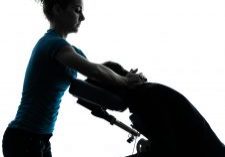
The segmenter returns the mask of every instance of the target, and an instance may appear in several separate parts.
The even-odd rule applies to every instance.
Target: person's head
[[[123,111],[131,107],[134,102],[133,100],[137,98],[135,97],[139,94],[138,91],[139,87],[140,87],[145,83],[135,86],[135,87],[130,89],[128,88],[119,89],[114,86],[107,85],[101,82],[101,83],[94,80],[87,79],[86,81],[99,87],[111,92],[111,93],[116,95],[123,99],[124,104],[115,104],[115,109],[113,110],[122,111]],[[131,72],[125,69],[119,64],[114,62],[109,61],[102,64],[107,67],[116,73],[122,76],[126,76],[126,75]],[[113,108],[112,105],[111,108]],[[144,77],[143,79],[145,79]]]
[[[108,61],[104,63],[103,64],[103,65],[109,68],[118,74],[122,76],[126,76],[129,72],[129,71],[125,69],[119,64],[114,62]]]
[[[126,100],[125,100],[127,97],[128,91],[124,89],[120,89],[116,88],[113,86],[107,85],[103,83],[98,82],[94,80],[88,79],[86,79],[86,82],[90,83],[106,90],[111,92],[111,93],[116,95],[123,99],[124,104],[115,104],[115,106],[110,106],[109,108],[113,109],[114,110],[122,112],[123,111],[127,109],[128,107],[126,103]],[[123,68],[120,64],[109,61],[104,63],[103,64],[103,65],[109,68],[118,74],[122,76],[126,76],[128,72],[127,70]]]
[[[82,11],[83,7],[83,1],[81,0],[38,0],[42,3],[43,7],[43,11],[50,23],[53,28],[56,27],[61,31],[66,34],[73,32],[77,32],[78,30],[78,28],[82,20],[83,21],[85,19]]]
[[[99,86],[107,90],[108,90],[117,95],[121,98],[122,98],[124,103],[123,106],[117,106],[115,107],[119,108],[121,112],[122,111],[128,108],[130,109],[138,100],[140,95],[142,95],[141,93],[143,92],[142,87],[144,87],[146,82],[147,82],[147,78],[141,74],[140,78],[144,80],[144,82],[140,84],[138,84],[132,88],[119,89],[112,86],[104,86],[104,84],[102,84]],[[132,70],[129,71],[123,68],[120,64],[108,61],[108,62],[103,63],[103,65],[109,68],[115,72],[116,73],[122,76],[126,76],[130,73],[133,73]]]

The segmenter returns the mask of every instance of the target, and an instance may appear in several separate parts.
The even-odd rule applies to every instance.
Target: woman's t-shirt
[[[76,79],[77,75],[77,71],[66,66],[58,62],[55,58],[56,53],[63,47],[70,44],[56,33],[56,31],[50,28],[39,41],[38,41],[33,50],[26,70],[21,101],[15,118],[9,125],[10,128],[17,128],[29,131],[40,134],[49,134],[53,132],[58,113],[60,106],[61,99],[73,79]],[[74,46],[72,46],[77,53],[86,58],[82,51]]]

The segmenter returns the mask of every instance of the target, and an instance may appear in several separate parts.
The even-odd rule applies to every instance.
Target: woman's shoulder
[[[47,33],[39,39],[35,47],[37,48],[46,49],[57,49],[64,46],[70,45],[69,42],[68,42],[64,39],[58,36],[52,35]]]
[[[47,44],[58,44],[63,43],[69,45],[70,45],[69,42],[68,42],[64,39],[58,36],[48,35],[44,35],[42,38],[43,42]]]

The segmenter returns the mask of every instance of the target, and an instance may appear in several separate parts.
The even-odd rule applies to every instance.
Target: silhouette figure
[[[103,83],[98,83],[88,78],[86,81],[113,93],[122,98],[124,102],[123,104],[119,103],[114,105],[107,106],[107,103],[103,106],[109,109],[119,111],[123,111],[128,107],[131,113],[132,113],[130,117],[134,128],[146,137],[149,141],[140,141],[137,148],[139,153],[128,157],[206,157],[225,157],[225,148],[223,143],[218,138],[207,122],[197,109],[180,93],[170,87],[157,83],[150,82],[146,83],[142,83],[131,88],[118,89],[113,86],[104,85]],[[124,76],[130,73],[117,63],[111,62],[106,62],[104,65],[110,68],[119,74]],[[141,152],[141,146],[146,147]]]
[[[119,88],[123,88],[127,86],[132,86],[142,81],[138,75],[131,73],[125,77],[117,74],[108,68],[101,64],[94,63],[87,60],[83,52],[78,48],[72,45],[66,41],[67,34],[76,33],[81,23],[85,18],[82,11],[83,7],[83,0],[39,0],[43,6],[43,10],[50,24],[50,28],[38,41],[34,47],[28,64],[25,76],[21,101],[15,118],[8,126],[3,137],[3,151],[4,157],[51,157],[51,148],[49,140],[52,136],[60,105],[61,99],[64,93],[69,86],[72,80],[77,79],[77,71],[88,77],[98,81],[104,82]]]

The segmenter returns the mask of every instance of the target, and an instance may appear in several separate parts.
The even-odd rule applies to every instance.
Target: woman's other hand
[[[144,73],[137,73],[138,69],[133,70],[132,68],[130,71],[130,72],[127,73],[126,77],[128,81],[128,88],[132,88],[136,86],[137,85],[139,85],[147,82],[147,78],[142,74]]]

